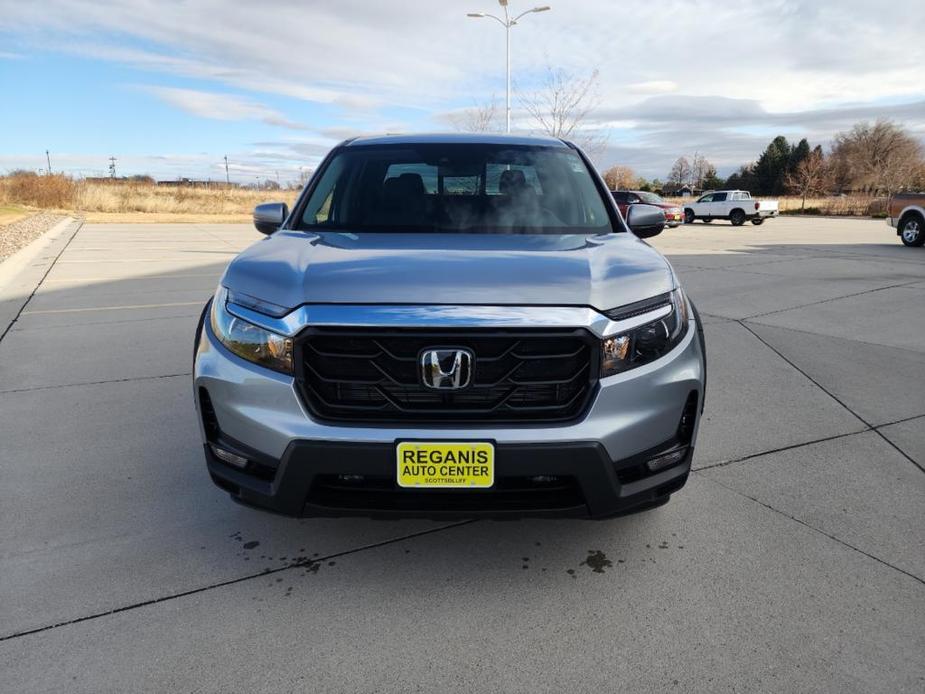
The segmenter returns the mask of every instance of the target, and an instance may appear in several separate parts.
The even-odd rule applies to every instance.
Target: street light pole
[[[506,28],[506,133],[511,133],[511,89],[510,36],[511,23],[507,23]],[[506,3],[504,7],[506,19],[507,15]]]
[[[495,20],[505,27],[506,33],[506,132],[510,134],[511,128],[511,63],[510,40],[510,29],[523,17],[528,14],[542,12],[550,10],[550,6],[540,6],[527,10],[511,19],[508,13],[508,0],[498,0],[504,12],[504,19],[488,13],[468,13],[467,16],[473,18],[490,18]]]

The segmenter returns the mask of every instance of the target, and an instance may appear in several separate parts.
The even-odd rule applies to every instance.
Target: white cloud
[[[62,48],[178,73],[208,77],[240,88],[284,94],[315,101],[376,101],[429,107],[456,96],[468,97],[503,88],[503,30],[493,22],[465,18],[466,11],[484,10],[491,0],[458,0],[452,3],[423,3],[413,0],[372,3],[367,0],[300,3],[283,0],[243,3],[208,0],[179,4],[139,0],[115,3],[87,0],[50,0],[28,3],[1,0],[0,26],[15,32],[49,32],[70,37]],[[887,12],[871,12],[867,0],[746,0],[726,5],[686,0],[653,3],[648,0],[558,0],[550,12],[525,17],[511,32],[515,75],[522,84],[546,61],[583,72],[600,66],[609,105],[632,102],[634,96],[672,91],[760,99],[768,109],[797,108],[837,98],[849,100],[921,93],[921,65],[925,64],[925,48],[920,35],[925,9],[920,0],[896,0]],[[126,48],[125,36],[139,38],[157,49]]]
[[[302,125],[289,121],[282,114],[258,103],[232,95],[179,88],[147,86],[141,88],[164,101],[186,112],[203,118],[221,120],[258,120],[271,125],[293,129],[307,129]]]
[[[627,85],[627,91],[634,94],[640,94],[647,95],[668,93],[678,91],[679,86],[676,82],[669,80],[652,80],[654,81],[643,82]]]
[[[902,119],[913,132],[925,132],[925,117],[914,109],[903,111],[882,104],[923,100],[925,3],[920,0],[893,0],[888,11],[872,10],[869,0],[742,0],[724,5],[704,0],[551,0],[552,11],[524,17],[511,31],[514,82],[530,90],[546,62],[583,75],[600,68],[602,103],[595,119],[613,129],[613,151],[632,146],[644,171],[666,168],[667,147],[696,146],[708,155],[743,162],[755,157],[754,142],[771,138],[741,128],[776,128],[824,139],[857,109]],[[18,37],[17,52],[28,36],[37,45],[130,65],[154,72],[207,80],[237,91],[272,94],[338,107],[342,122],[329,132],[381,130],[377,109],[415,109],[425,127],[445,127],[435,116],[504,94],[504,30],[494,22],[465,18],[466,12],[500,10],[492,0],[455,0],[451,2],[340,0],[335,2],[272,0],[250,3],[207,0],[169,4],[160,0],[44,0],[40,3],[0,0],[0,29]],[[292,127],[280,114],[260,114],[259,98],[242,109],[252,118]],[[209,111],[212,104],[174,95],[177,105]],[[513,10],[529,8],[529,0],[510,0]]]

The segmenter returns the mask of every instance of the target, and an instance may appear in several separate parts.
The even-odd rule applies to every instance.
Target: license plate
[[[494,447],[492,443],[471,441],[454,442],[434,441],[405,441],[397,443],[396,456],[398,485],[407,488],[490,488],[494,482]]]

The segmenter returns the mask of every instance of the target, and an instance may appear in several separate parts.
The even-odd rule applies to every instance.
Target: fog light
[[[685,446],[669,451],[669,452],[653,458],[647,462],[647,467],[651,472],[655,472],[679,463],[683,460],[687,453],[689,447]]]
[[[235,467],[242,468],[246,467],[249,462],[247,458],[241,456],[219,447],[215,444],[211,442],[210,447],[214,455],[220,460]]]

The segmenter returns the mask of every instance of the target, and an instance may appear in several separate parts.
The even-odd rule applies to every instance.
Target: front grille
[[[332,421],[423,422],[557,422],[573,420],[585,412],[593,395],[599,370],[598,341],[586,330],[456,330],[438,331],[411,329],[381,331],[366,329],[308,328],[296,342],[297,383],[307,406],[316,417]],[[435,390],[422,385],[419,361],[424,349],[469,349],[475,357],[471,384],[465,388],[457,390]]]
[[[393,477],[368,477],[355,481],[343,481],[336,475],[320,475],[315,478],[307,500],[309,505],[330,509],[380,511],[448,512],[507,511],[554,511],[584,507],[585,501],[576,479],[569,477],[555,477],[545,481],[536,481],[527,477],[504,477],[497,479],[494,487],[486,490],[413,490],[398,488]]]

